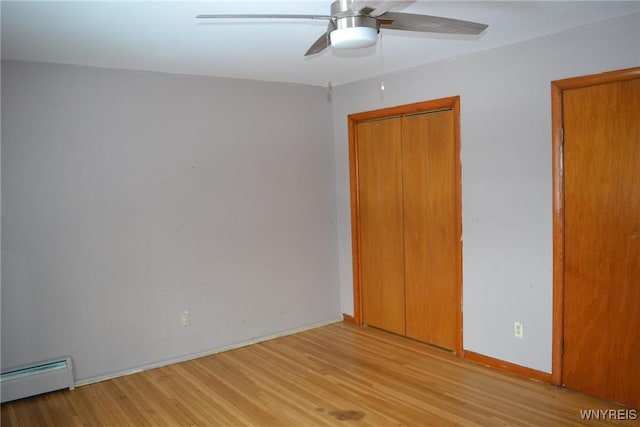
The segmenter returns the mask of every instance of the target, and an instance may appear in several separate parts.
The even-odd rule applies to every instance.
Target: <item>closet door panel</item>
[[[405,334],[405,315],[403,237],[402,179],[401,148],[401,122],[397,119],[370,121],[357,124],[357,143],[360,227],[361,273],[362,292],[363,322],[367,324],[400,334]]]
[[[453,111],[446,111],[408,116],[402,119],[402,158],[403,202],[406,314],[406,336],[449,349],[456,349],[457,333],[457,282],[456,206],[455,157]]]

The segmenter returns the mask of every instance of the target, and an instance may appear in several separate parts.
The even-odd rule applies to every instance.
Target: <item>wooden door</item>
[[[457,279],[456,262],[457,258],[456,213],[456,187],[453,110],[435,112],[402,117],[402,162],[404,222],[405,286],[406,310],[406,336],[452,350],[456,350],[457,304]]]
[[[404,252],[403,241],[402,171],[401,146],[401,124],[399,120],[390,119],[357,123],[358,148],[359,221],[361,257],[360,262],[362,282],[367,284],[362,289],[363,322],[399,334],[405,335]]]
[[[461,204],[460,197],[459,130],[460,102],[458,96],[349,115],[349,139],[353,259],[354,263],[354,323],[375,326],[462,353],[461,272]]]
[[[597,81],[590,85],[564,90],[562,94],[564,141],[564,304],[562,383],[568,387],[636,408],[640,406],[640,75],[633,79],[603,83]]]

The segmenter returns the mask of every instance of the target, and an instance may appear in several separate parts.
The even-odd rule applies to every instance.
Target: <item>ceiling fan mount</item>
[[[432,33],[437,33],[477,35],[483,32],[488,26],[484,24],[435,16],[397,12],[389,12],[390,9],[399,6],[407,6],[415,1],[404,1],[382,0],[375,1],[357,0],[336,0],[331,5],[331,15],[262,14],[202,15],[195,17],[201,19],[302,19],[329,20],[326,32],[315,41],[305,54],[307,56],[320,53],[330,46],[337,48],[360,48],[374,45],[377,41],[379,32],[381,28]]]

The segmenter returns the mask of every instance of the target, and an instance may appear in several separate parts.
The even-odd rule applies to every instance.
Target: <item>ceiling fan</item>
[[[468,21],[425,15],[388,11],[392,8],[399,6],[405,6],[415,1],[396,1],[336,0],[331,5],[331,15],[264,14],[234,14],[212,15],[197,15],[197,19],[272,19],[300,19],[329,20],[327,31],[315,41],[305,54],[307,56],[319,53],[331,46],[338,48],[360,48],[374,45],[377,41],[379,30],[383,28],[421,32],[472,35],[478,35],[486,29],[488,25]]]

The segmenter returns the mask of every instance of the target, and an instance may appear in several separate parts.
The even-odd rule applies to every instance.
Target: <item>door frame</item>
[[[640,67],[631,68],[596,74],[564,79],[551,82],[552,124],[552,165],[553,199],[553,282],[552,367],[551,382],[555,385],[561,386],[563,382],[563,361],[565,270],[564,259],[565,255],[564,202],[564,165],[563,134],[563,91],[640,78]]]
[[[353,271],[354,319],[355,325],[362,325],[362,294],[361,271],[360,229],[359,216],[358,149],[357,133],[356,128],[358,123],[364,121],[385,119],[409,115],[449,110],[453,111],[454,152],[455,160],[454,171],[457,184],[455,188],[456,232],[457,238],[456,259],[456,300],[457,320],[456,329],[457,335],[455,352],[458,356],[462,356],[463,352],[462,307],[462,239],[461,188],[460,139],[460,96],[454,96],[421,102],[352,114],[348,115],[349,162],[350,174],[351,220]]]

